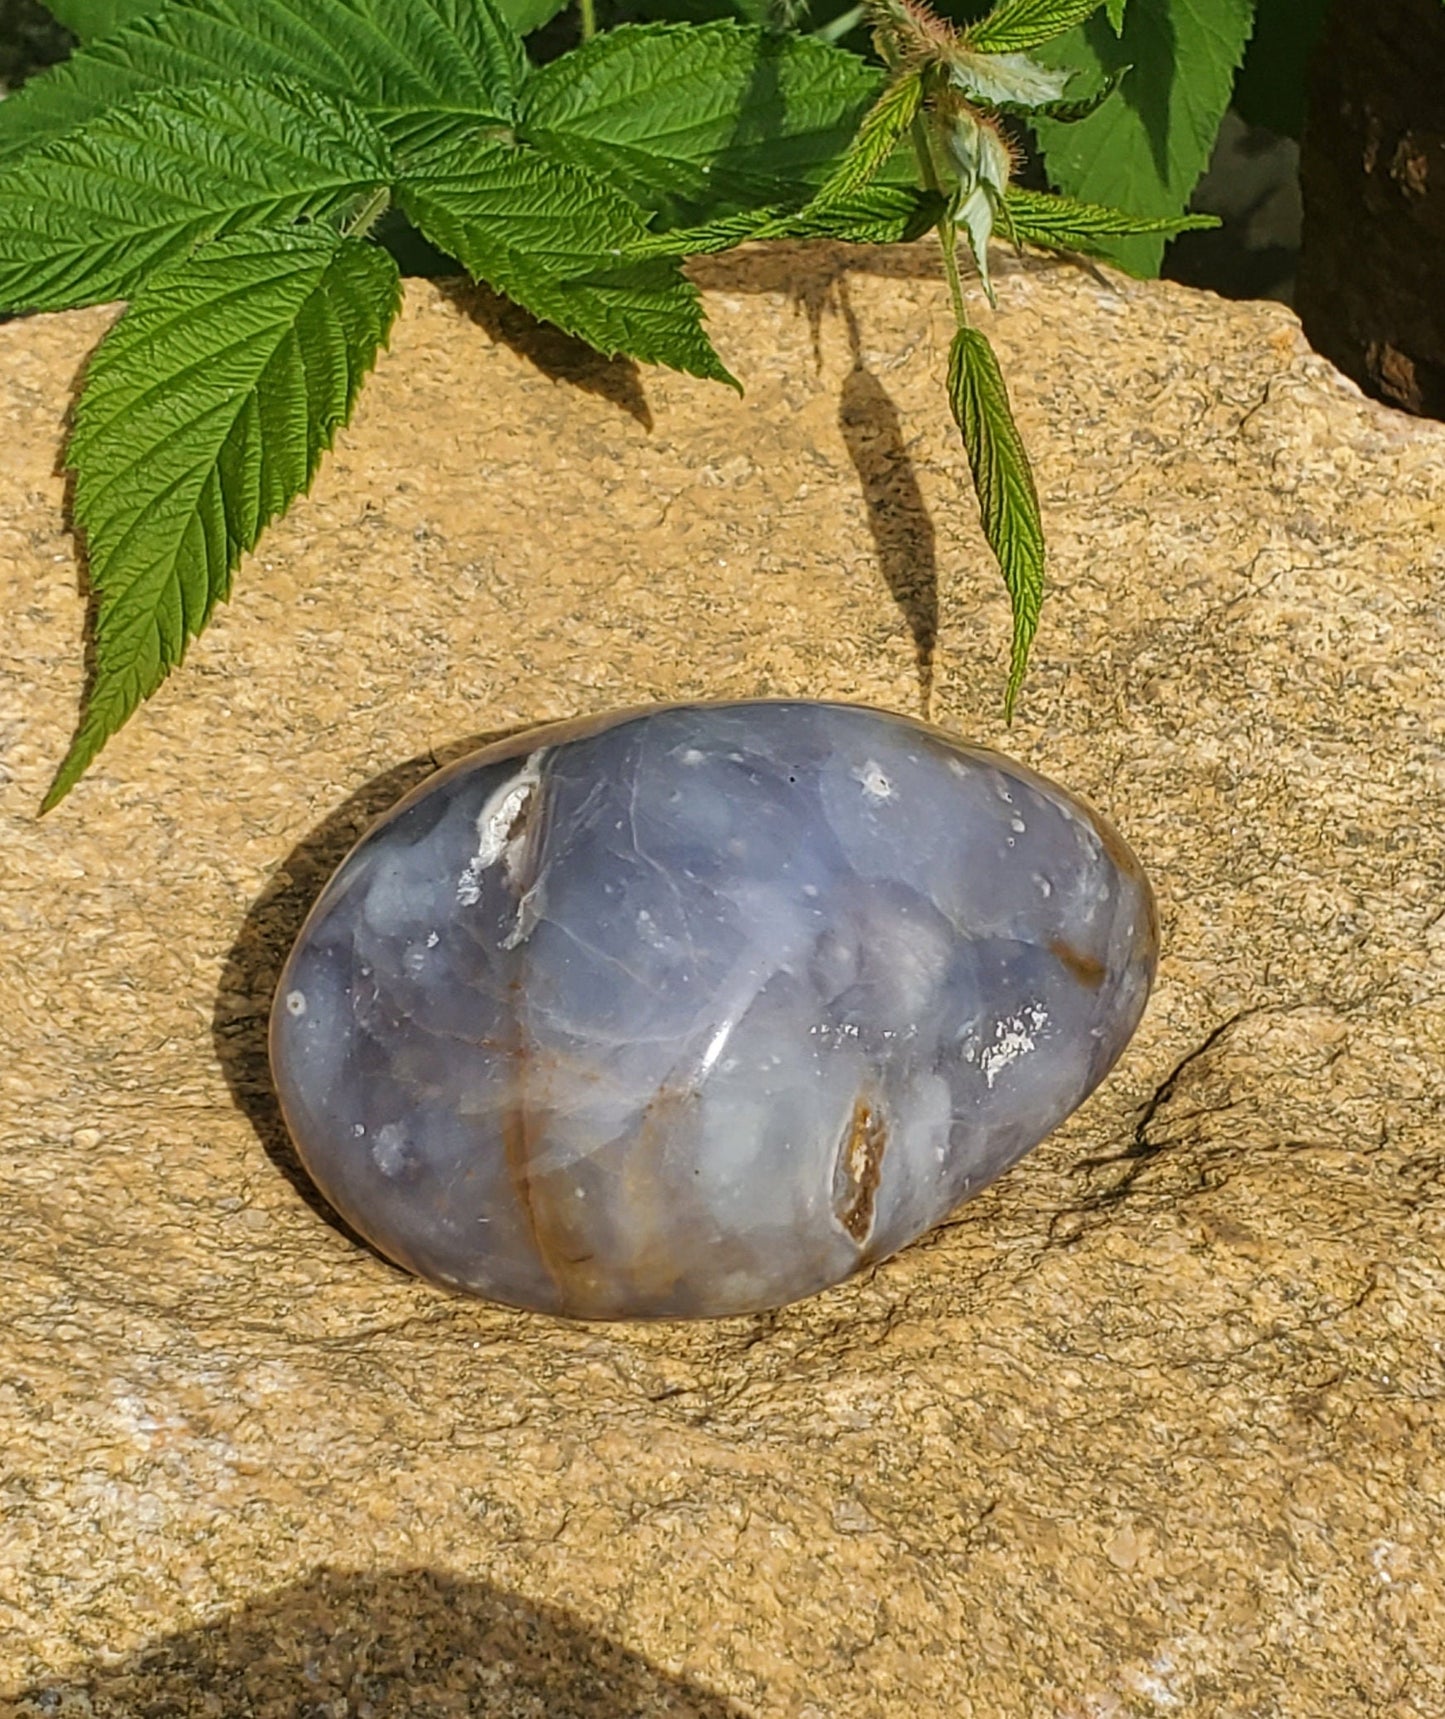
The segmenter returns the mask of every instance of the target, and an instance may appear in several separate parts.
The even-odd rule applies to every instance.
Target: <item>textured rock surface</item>
[[[282,973],[269,1033],[273,1079],[295,1146],[329,1203],[387,1256],[438,1283],[532,1310],[590,1318],[727,1316],[776,1309],[883,1261],[987,1185],[1075,1110],[1118,1059],[1143,1010],[1157,955],[1157,920],[1147,881],[1116,832],[1065,791],[1003,757],[891,713],[815,700],[660,707],[534,730],[463,759],[407,798],[350,855],[318,902]]]
[[[180,676],[56,815],[32,817],[76,711],[81,607],[55,463],[72,380],[106,319],[91,313],[0,328],[0,576],[5,580],[0,976],[5,1312],[0,1337],[0,1712],[178,1713],[881,1719],[1009,1714],[1436,1715],[1445,1704],[1442,1204],[1445,1200],[1441,428],[1365,403],[1302,347],[1290,314],[1043,266],[1005,267],[995,331],[1042,478],[1057,583],[1020,722],[999,730],[1006,608],[981,549],[941,385],[947,296],[926,251],[877,276],[776,253],[709,265],[712,325],[747,399],[672,377],[513,352],[489,306],[417,288],[352,431]],[[300,916],[362,822],[476,736],[641,698],[802,693],[919,708],[916,641],[937,635],[935,716],[1066,781],[1124,824],[1159,891],[1166,954],[1147,1019],[1113,1077],[1069,1125],[940,1231],[878,1271],[782,1314],[703,1326],[578,1328],[443,1297],[356,1247],[308,1204],[265,1084],[265,1003]]]

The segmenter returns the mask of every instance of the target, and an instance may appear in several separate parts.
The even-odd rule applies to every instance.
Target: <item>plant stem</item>
[[[957,261],[956,228],[951,207],[946,208],[937,228],[939,234],[956,323],[961,329],[970,325]],[[912,133],[915,152],[926,189],[940,195],[944,193],[934,154],[925,113],[921,113],[913,120]]]
[[[970,325],[963,294],[956,252],[956,228],[950,216],[946,214],[938,228],[942,247],[946,274],[948,280],[957,326],[962,329]]]
[[[959,328],[969,327],[969,321],[957,262],[956,229],[951,202],[937,225],[956,323]],[[920,111],[913,120],[911,130],[915,153],[925,188],[940,196],[946,195],[938,169],[926,111]],[[891,72],[897,65],[897,53],[884,30],[875,32],[875,46]]]
[[[376,222],[390,206],[390,190],[386,187],[381,187],[372,193],[343,228],[343,235],[349,238],[367,238]]]
[[[862,23],[866,15],[866,7],[859,3],[811,32],[818,38],[831,44],[839,41]]]
[[[585,42],[591,40],[597,33],[596,10],[596,0],[579,0],[579,11],[581,39]]]

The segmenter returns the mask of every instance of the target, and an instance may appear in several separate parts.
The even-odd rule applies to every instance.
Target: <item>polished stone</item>
[[[389,1257],[437,1283],[515,1305],[582,1317],[718,1316],[776,1307],[829,1286],[897,1251],[1018,1160],[1074,1110],[1114,1064],[1140,1019],[1152,977],[1158,939],[1151,892],[1138,863],[1110,826],[1071,795],[1008,759],[899,716],[837,703],[759,702],[665,707],[537,731],[467,757],[426,782],[367,833],[323,892],[288,962],[272,1014],[272,1064],[285,1115],[305,1165],[334,1208]]]

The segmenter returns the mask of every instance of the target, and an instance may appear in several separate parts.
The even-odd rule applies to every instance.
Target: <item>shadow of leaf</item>
[[[839,426],[860,481],[877,558],[890,591],[908,623],[913,640],[923,716],[931,716],[939,610],[936,535],[905,444],[898,409],[878,378],[859,362],[846,378],[840,395]]]
[[[119,1659],[107,1654],[79,1671],[0,1696],[6,1719],[85,1713],[88,1719],[194,1719],[218,1715],[264,1719],[314,1719],[343,1714],[379,1719],[697,1719],[744,1719],[743,1708],[653,1664],[562,1610],[476,1580],[424,1568],[359,1572],[321,1567],[307,1577],[204,1625],[174,1633]]]
[[[827,242],[776,242],[749,245],[724,253],[690,259],[687,274],[703,292],[783,295],[807,316],[816,361],[821,365],[820,332],[825,311],[839,308],[838,293],[852,273],[888,279],[942,279],[941,253],[925,244],[886,246],[864,246]],[[850,320],[850,339],[856,333]]]
[[[646,398],[638,364],[628,357],[607,358],[580,340],[542,321],[488,288],[455,278],[436,281],[438,290],[493,339],[528,360],[550,380],[563,381],[619,407],[648,432],[653,428],[652,414]]]
[[[887,279],[914,280],[944,280],[940,249],[928,241],[884,246],[855,245],[831,241],[772,241],[689,260],[688,274],[702,290],[762,293],[778,292],[803,297],[814,287],[824,292],[842,277],[853,273]]]
[[[1169,7],[1158,0],[1145,0],[1126,9],[1124,34],[1117,37],[1102,11],[1082,27],[1105,77],[1136,68],[1124,81],[1118,96],[1137,113],[1147,138],[1156,174],[1162,183],[1171,177],[1171,142],[1172,108],[1182,74],[1177,62],[1176,31]]]

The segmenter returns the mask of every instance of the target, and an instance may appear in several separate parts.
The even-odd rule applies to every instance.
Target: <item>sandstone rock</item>
[[[77,710],[83,613],[57,463],[69,393],[104,312],[0,328],[0,539],[11,647],[1,687],[0,965],[6,1300],[0,1354],[0,1713],[690,1716],[694,1719],[1433,1713],[1445,1706],[1445,1362],[1445,1078],[1439,482],[1445,431],[1369,404],[1304,347],[1291,314],[1034,261],[1004,269],[995,334],[1041,475],[1055,585],[1019,722],[1000,728],[1007,608],[983,549],[942,386],[947,296],[927,248],[891,256],[772,250],[711,262],[703,273],[716,340],[749,396],[585,358],[482,297],[413,286],[392,346],[316,488],[240,573],[237,597],[171,683],[52,817],[34,815]],[[451,1299],[391,1269],[326,1220],[294,1166],[267,1083],[263,1033],[270,986],[307,905],[360,825],[443,758],[516,725],[652,698],[788,693],[919,708],[1073,786],[1121,824],[1159,889],[1165,954],[1150,1014],[1115,1075],[1068,1126],[927,1241],[870,1275],[782,1313],[709,1325],[581,1327]]]

